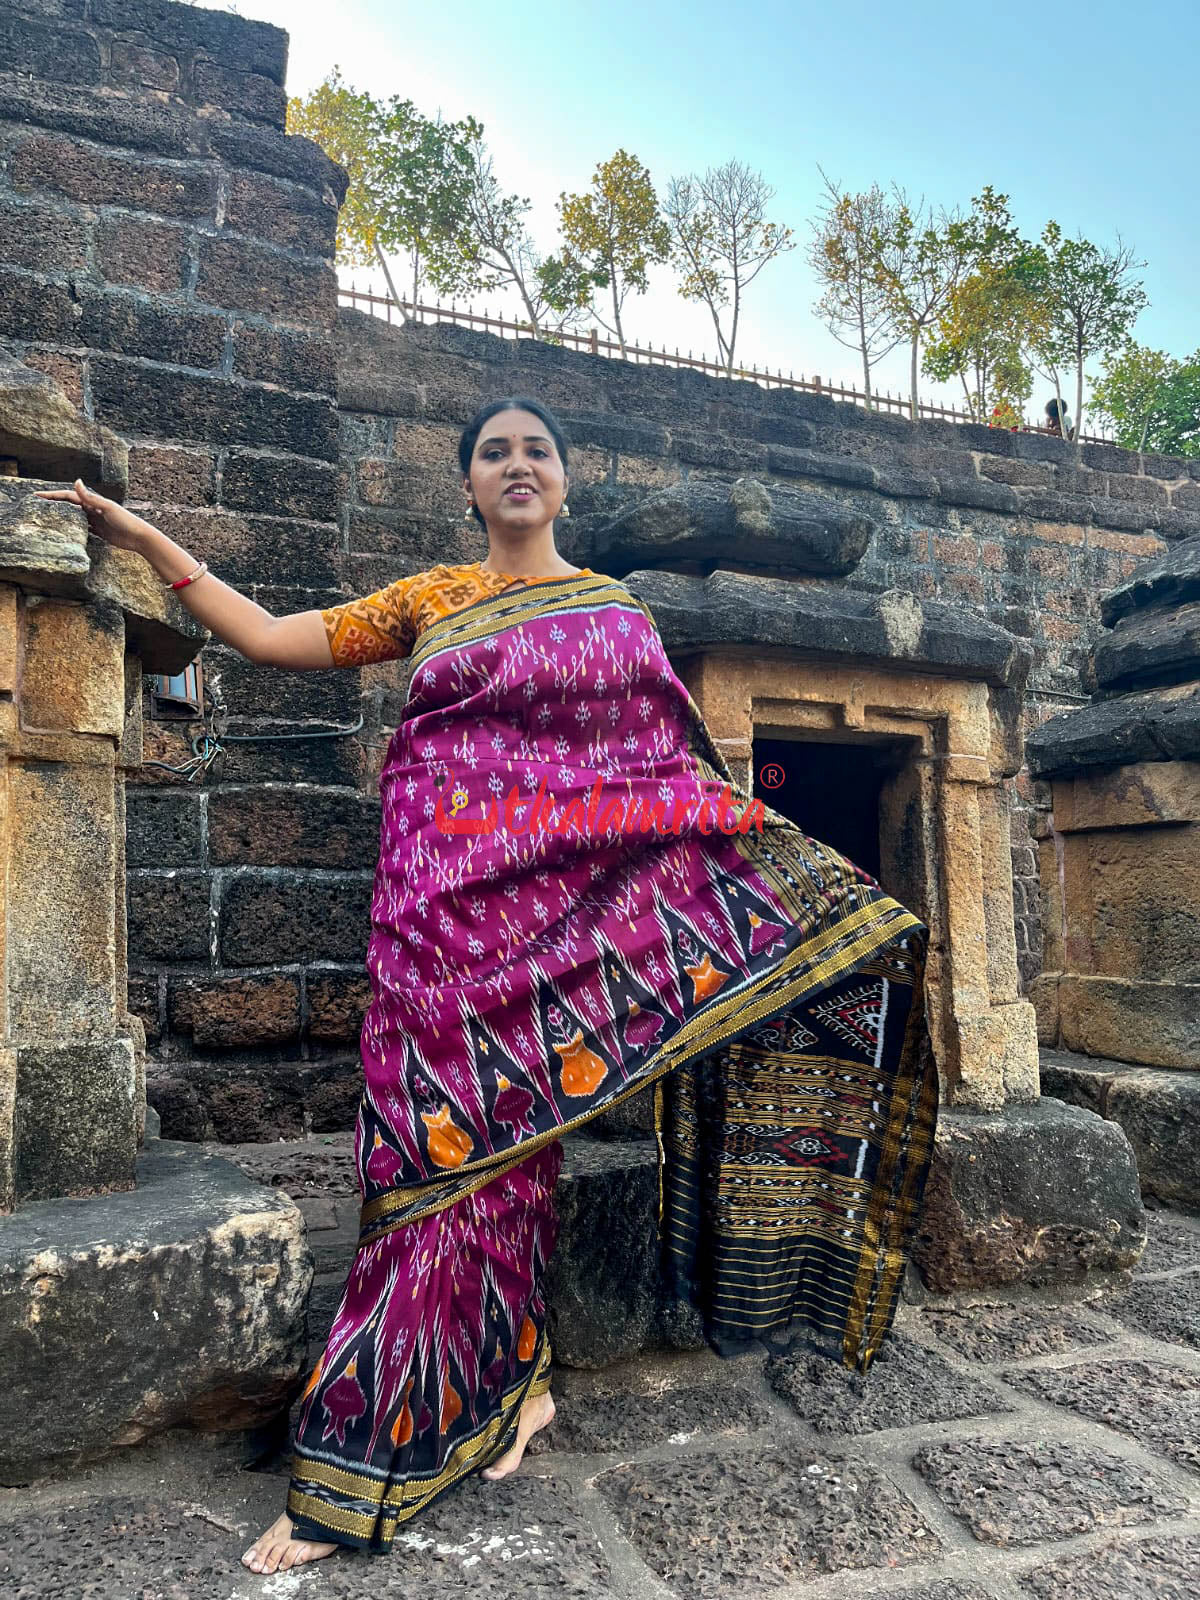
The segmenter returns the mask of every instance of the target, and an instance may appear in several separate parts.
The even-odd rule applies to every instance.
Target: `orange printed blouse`
[[[371,595],[323,610],[321,614],[335,666],[357,666],[402,658],[410,654],[417,637],[434,622],[489,595],[500,593],[512,584],[540,581],[536,576],[527,577],[491,572],[478,561],[459,565],[438,564],[424,572],[401,578]],[[579,575],[591,574],[591,568],[583,567]]]

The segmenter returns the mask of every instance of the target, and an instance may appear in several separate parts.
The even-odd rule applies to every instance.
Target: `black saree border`
[[[390,1481],[294,1454],[286,1507],[287,1513],[319,1533],[293,1532],[297,1539],[313,1539],[323,1532],[331,1541],[357,1548],[388,1548],[398,1527],[421,1512],[466,1477],[504,1455],[515,1439],[521,1409],[526,1400],[548,1391],[551,1385],[551,1346],[544,1326],[529,1371],[504,1393],[497,1414],[455,1444],[439,1472]],[[349,1499],[375,1505],[374,1515],[335,1505],[295,1488],[296,1482],[313,1484]]]

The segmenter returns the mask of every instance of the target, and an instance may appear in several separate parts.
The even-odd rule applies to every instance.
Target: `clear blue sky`
[[[657,0],[612,0],[606,5],[518,6],[467,0],[451,5],[409,0],[341,0],[334,21],[326,0],[238,0],[240,14],[279,24],[291,34],[289,91],[304,94],[337,62],[346,80],[377,95],[398,93],[453,118],[472,113],[484,123],[502,183],[534,200],[534,233],[545,249],[555,246],[555,200],[560,191],[585,189],[595,164],[623,145],[647,165],[661,191],[669,176],[737,157],[760,170],[776,190],[772,217],[793,226],[800,247],[764,269],[749,292],[738,343],[738,358],[854,382],[856,357],[836,344],[810,311],[816,292],[803,258],[808,221],[820,204],[819,164],[844,186],[898,183],[938,204],[965,206],[986,182],[1009,195],[1018,224],[1034,236],[1049,217],[1101,244],[1122,236],[1147,263],[1142,276],[1151,301],[1134,331],[1141,341],[1182,356],[1200,347],[1197,305],[1200,7],[1195,0],[1091,1],[1003,9],[930,0],[863,0],[857,7],[764,0],[744,11],[702,0],[689,9]],[[716,354],[707,310],[680,301],[665,273],[626,312],[633,336]],[[906,388],[906,362],[899,351],[878,369],[880,387]]]

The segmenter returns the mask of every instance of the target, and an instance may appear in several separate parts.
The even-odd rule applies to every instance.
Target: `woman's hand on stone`
[[[91,533],[117,548],[140,550],[148,536],[155,532],[151,525],[119,504],[89,489],[80,479],[76,479],[72,488],[37,492],[37,497],[51,500],[66,501],[79,507],[85,512]]]

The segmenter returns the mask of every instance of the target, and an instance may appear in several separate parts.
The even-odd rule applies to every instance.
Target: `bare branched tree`
[[[823,292],[813,309],[837,341],[858,353],[861,358],[867,409],[871,409],[871,370],[875,364],[891,352],[905,335],[895,327],[876,267],[874,242],[891,231],[894,221],[890,213],[891,202],[878,184],[856,195],[840,188],[819,166],[827,197],[821,213],[812,221],[809,262]]]
[[[766,264],[780,254],[795,247],[791,228],[766,220],[766,211],[775,193],[760,173],[735,160],[697,176],[693,174],[670,179],[663,211],[671,232],[673,263],[682,276],[679,291],[682,297],[707,305],[714,323],[719,353],[728,374],[732,375],[743,293]],[[723,325],[721,311],[730,307],[728,326]]]
[[[535,338],[578,327],[586,317],[595,283],[584,271],[572,273],[557,259],[543,258],[533,244],[525,220],[531,207],[530,199],[505,192],[495,175],[492,157],[484,142],[482,127],[474,123],[469,143],[471,180],[467,197],[467,255],[477,274],[474,286],[481,290],[514,290],[520,298]]]

